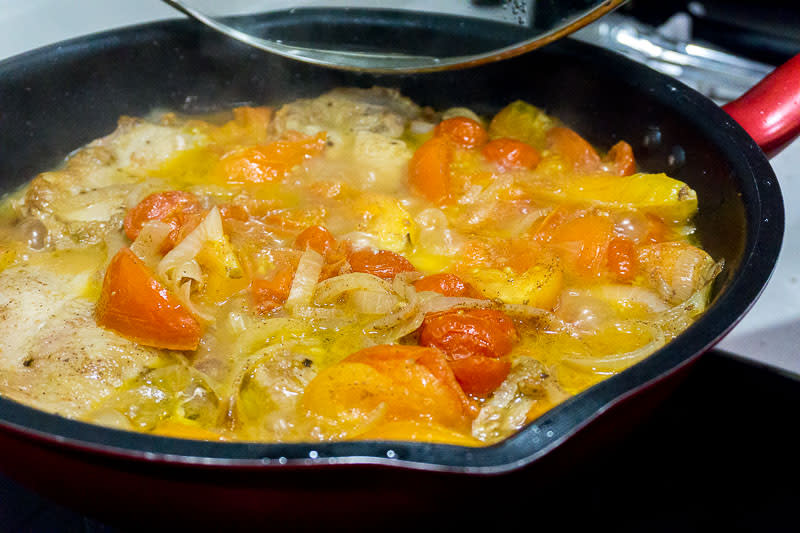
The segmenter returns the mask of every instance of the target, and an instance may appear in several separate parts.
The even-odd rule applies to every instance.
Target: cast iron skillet
[[[155,107],[204,112],[245,102],[270,104],[317,95],[335,86],[395,86],[419,103],[440,108],[463,104],[488,115],[518,97],[548,110],[604,149],[623,138],[632,144],[642,169],[665,172],[692,185],[700,199],[697,227],[702,243],[713,257],[726,259],[725,269],[715,284],[713,305],[690,329],[646,360],[558,406],[503,443],[480,449],[406,442],[354,442],[302,444],[261,444],[188,441],[119,431],[72,421],[0,398],[0,469],[41,492],[95,514],[146,520],[158,513],[208,520],[278,516],[328,516],[357,508],[364,514],[407,508],[410,499],[418,510],[447,502],[449,496],[505,484],[524,475],[554,475],[572,466],[647,413],[695,360],[736,324],[758,296],[770,276],[781,246],[784,218],[779,184],[763,152],[741,127],[711,101],[673,80],[611,53],[575,42],[560,42],[520,57],[467,70],[404,76],[372,75],[320,69],[250,49],[184,21],[171,21],[105,33],[40,49],[0,63],[0,179],[7,192],[61,161],[71,151],[113,130],[119,115],[145,115]]]

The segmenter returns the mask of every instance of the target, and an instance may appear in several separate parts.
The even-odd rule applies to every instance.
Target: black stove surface
[[[800,480],[800,437],[796,430],[800,400],[800,379],[722,352],[709,352],[697,363],[673,395],[644,423],[635,428],[594,461],[562,479],[527,479],[524,473],[515,476],[510,492],[524,495],[529,485],[552,488],[549,499],[532,498],[526,507],[518,508],[519,501],[509,500],[510,510],[488,509],[484,515],[467,505],[462,509],[446,509],[430,519],[457,525],[461,521],[469,532],[484,523],[497,526],[504,516],[528,521],[539,530],[563,531],[590,527],[594,530],[666,532],[713,531],[800,531],[796,511]],[[124,529],[96,521],[40,497],[0,474],[0,532],[90,532],[115,533]]]

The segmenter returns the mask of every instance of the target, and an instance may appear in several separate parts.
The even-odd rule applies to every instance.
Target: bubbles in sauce
[[[35,218],[27,218],[20,223],[18,228],[20,239],[28,245],[28,247],[34,250],[43,250],[47,244],[48,232],[46,227],[43,222]]]

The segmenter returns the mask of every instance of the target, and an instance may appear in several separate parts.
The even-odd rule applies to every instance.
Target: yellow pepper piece
[[[686,184],[662,173],[656,174],[637,173],[629,176],[616,176],[605,174],[598,174],[578,176],[569,179],[557,189],[549,190],[538,190],[536,193],[557,201],[567,201],[575,203],[584,203],[616,210],[631,210],[636,209],[659,216],[667,222],[679,222],[688,220],[697,210],[697,193]]]

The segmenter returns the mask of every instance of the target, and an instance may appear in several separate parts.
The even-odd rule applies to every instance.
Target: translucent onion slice
[[[472,436],[483,442],[495,442],[515,432],[524,424],[527,414],[534,402],[533,398],[528,397],[521,393],[520,386],[523,381],[542,375],[545,369],[541,362],[529,356],[520,356],[516,360],[504,382],[498,387],[482,407],[472,425]]]
[[[585,371],[589,371],[596,374],[609,375],[622,371],[650,355],[665,345],[667,341],[666,336],[660,331],[654,331],[653,339],[645,345],[629,352],[600,357],[591,357],[575,356],[563,359],[563,362],[571,365]]]
[[[451,297],[443,296],[437,293],[425,291],[418,294],[426,296],[426,300],[421,307],[421,311],[425,314],[436,313],[453,309],[475,309],[495,307],[496,305],[494,301],[483,299],[479,299],[463,297]]]
[[[324,262],[323,257],[315,251],[309,248],[301,255],[285,305],[290,310],[299,307],[307,307],[311,302]]]
[[[354,310],[358,313],[384,315],[394,312],[400,303],[400,300],[397,295],[384,292],[365,290],[357,290],[352,292],[349,297],[349,301],[352,305]]]
[[[412,289],[406,293],[407,301],[401,309],[394,313],[386,315],[374,321],[366,327],[370,330],[382,330],[395,327],[396,325],[416,319],[420,315],[419,321],[420,325],[424,316],[419,307],[419,299],[416,292]]]
[[[366,290],[376,292],[392,293],[392,286],[386,281],[376,276],[365,273],[349,273],[333,277],[323,281],[317,284],[314,296],[314,301],[318,304],[326,304],[335,302],[338,298],[346,293],[357,290]]]
[[[340,309],[327,307],[304,306],[295,308],[292,311],[292,315],[296,317],[315,320],[324,320],[328,321],[335,320],[350,322],[346,319],[350,318],[346,312]]]
[[[171,250],[166,254],[157,267],[157,273],[163,280],[174,281],[180,281],[176,274],[181,271],[181,267],[187,263],[193,261],[202,248],[205,242],[225,240],[221,217],[219,211],[215,205],[208,214],[195,229],[191,232]]]
[[[130,246],[131,251],[146,264],[151,267],[157,265],[161,259],[161,254],[160,249],[164,241],[168,236],[172,229],[168,224],[157,220],[145,222],[137,237]]]

